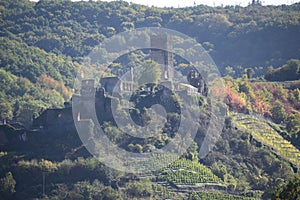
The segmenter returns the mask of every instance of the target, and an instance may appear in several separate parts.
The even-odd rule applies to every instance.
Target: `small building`
[[[188,95],[197,95],[199,94],[198,90],[199,89],[189,84],[181,83],[179,83],[177,84],[175,89],[178,91],[182,91],[182,90],[186,91]]]
[[[134,90],[134,83],[131,81],[126,81],[122,80],[118,77],[102,77],[100,81],[101,87],[104,88],[105,92],[106,92],[111,95],[114,92],[129,92]]]

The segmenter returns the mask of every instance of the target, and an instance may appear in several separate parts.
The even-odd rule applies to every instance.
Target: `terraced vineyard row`
[[[255,198],[246,197],[233,195],[221,193],[219,192],[199,192],[195,193],[192,193],[190,199],[197,200],[255,200]]]
[[[239,129],[251,133],[254,139],[269,147],[277,154],[284,158],[288,161],[299,167],[300,167],[300,151],[288,141],[283,138],[271,125],[268,121],[259,118],[255,116],[248,115],[242,114],[235,114],[230,115],[233,119],[233,125]]]
[[[197,162],[192,161],[185,159],[179,159],[163,170],[158,176],[158,181],[166,181],[171,182],[177,185],[194,185],[202,183],[222,183],[221,179],[219,178],[215,175],[213,173],[210,169],[203,165]]]
[[[142,159],[137,158],[132,160],[127,160],[126,166],[127,164],[126,170],[131,171],[133,171],[135,173],[142,175],[142,174],[146,176],[147,175],[152,175],[152,171],[154,171],[154,173],[163,169],[171,163],[179,159],[179,156],[176,154],[167,153],[164,153],[160,154],[154,154],[148,158],[140,158]]]

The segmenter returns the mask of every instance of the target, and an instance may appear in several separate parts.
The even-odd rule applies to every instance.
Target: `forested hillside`
[[[256,67],[264,67],[272,65],[276,67],[284,64],[287,60],[299,57],[299,48],[300,40],[298,36],[300,32],[299,27],[299,15],[300,5],[296,4],[289,6],[272,6],[264,7],[256,5],[246,7],[232,6],[214,8],[201,5],[194,7],[180,9],[174,8],[159,8],[142,6],[121,1],[107,3],[99,1],[75,2],[58,0],[54,1],[39,1],[38,3],[21,0],[15,1],[1,1],[1,35],[10,39],[25,43],[30,46],[35,46],[46,51],[67,56],[71,56],[73,60],[80,60],[79,58],[88,54],[90,50],[105,38],[117,33],[135,28],[146,27],[163,27],[176,30],[194,38],[210,51],[213,58],[222,71],[228,66]]]
[[[25,0],[0,0],[0,195],[0,199],[164,199],[299,199],[300,135],[300,3],[278,6],[264,6],[253,4],[246,7],[235,6],[213,7],[201,5],[185,8],[163,8],[149,7],[121,1],[106,2],[98,1],[43,0],[36,2]],[[212,57],[222,75],[225,88],[211,88],[215,96],[225,96],[224,101],[227,113],[221,136],[217,138],[216,145],[206,157],[200,159],[198,152],[206,135],[205,131],[211,118],[209,101],[205,101],[205,94],[192,99],[200,105],[188,109],[200,109],[199,119],[195,119],[198,129],[193,143],[181,157],[173,163],[155,172],[140,176],[111,169],[91,156],[78,136],[73,120],[64,123],[65,114],[73,119],[71,106],[74,80],[80,66],[92,50],[104,40],[118,33],[143,27],[161,27],[175,30],[197,40]],[[170,107],[167,113],[167,120],[162,130],[154,130],[158,137],[136,138],[124,133],[118,128],[105,107],[100,107],[114,98],[107,96],[95,106],[98,110],[97,116],[107,137],[121,148],[132,153],[148,153],[163,147],[173,140],[177,132],[181,114],[178,108],[182,103],[177,96],[171,96],[170,103],[161,104]],[[136,51],[127,56],[118,57],[111,65],[108,73],[143,64],[145,71],[153,76],[155,80],[151,86],[153,91],[136,91],[129,100],[137,106],[131,112],[129,117],[143,125],[150,121],[147,104],[161,103],[163,90],[158,90],[157,79],[161,73],[156,64],[146,61],[148,51]],[[189,63],[185,63],[174,55],[174,67],[188,77]],[[43,120],[61,121],[62,123],[47,127],[42,124]],[[182,50],[186,54],[198,56],[196,52]],[[194,87],[199,86],[199,79],[194,79]],[[133,127],[128,126],[125,131],[134,132]],[[54,116],[46,115],[49,107]],[[154,124],[159,124],[161,119],[153,119]],[[96,69],[91,68],[89,73],[95,73]],[[122,107],[117,112],[123,112]],[[172,158],[162,157],[167,160]]]
[[[194,7],[180,9],[174,8],[159,8],[142,6],[121,1],[107,3],[99,1],[82,2],[73,2],[64,0],[31,2],[26,0],[8,1],[0,1],[1,19],[0,29],[1,35],[1,60],[0,67],[14,75],[26,78],[34,84],[41,75],[46,75],[58,82],[63,82],[66,87],[72,87],[73,81],[77,68],[83,57],[88,55],[93,48],[106,38],[123,31],[143,27],[162,27],[176,30],[196,39],[211,55],[222,73],[235,77],[242,76],[247,68],[253,69],[252,76],[263,76],[270,66],[277,68],[293,58],[299,58],[300,44],[300,23],[299,4],[288,6],[272,6],[264,7],[257,5],[249,6],[245,8],[237,6],[217,7],[210,7],[201,5]],[[61,105],[63,101],[58,102],[49,102],[46,106]],[[274,76],[268,75],[267,80],[278,80]],[[67,97],[62,91],[54,90],[62,96]],[[37,100],[36,94],[31,94],[32,98]]]

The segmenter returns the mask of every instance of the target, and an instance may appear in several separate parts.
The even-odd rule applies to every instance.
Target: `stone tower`
[[[173,62],[172,45],[171,37],[169,36],[170,35],[158,33],[160,34],[155,34],[151,35],[151,51],[150,55],[151,59],[161,65],[162,65],[162,70],[161,81],[163,82],[172,81],[174,75]]]
[[[80,92],[82,97],[85,98],[89,98],[94,96],[95,94],[96,88],[95,90],[94,83],[94,79],[84,79],[86,80],[82,80],[81,85],[81,90]]]

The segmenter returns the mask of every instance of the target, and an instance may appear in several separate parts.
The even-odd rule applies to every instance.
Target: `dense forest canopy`
[[[104,38],[119,32],[142,27],[162,27],[176,30],[194,38],[210,51],[213,58],[221,70],[228,65],[235,67],[240,65],[244,67],[253,67],[273,65],[275,67],[282,65],[288,60],[294,58],[299,58],[299,17],[300,4],[277,6],[267,6],[251,5],[247,7],[232,6],[220,7],[210,7],[202,5],[180,9],[174,8],[159,8],[142,6],[121,1],[110,2],[94,1],[84,2],[86,1],[75,2],[62,0],[34,2],[21,0],[16,1],[1,1],[1,35],[10,39],[26,43],[30,46],[36,46],[48,52],[70,56],[75,60],[88,54],[94,46],[98,45]]]

